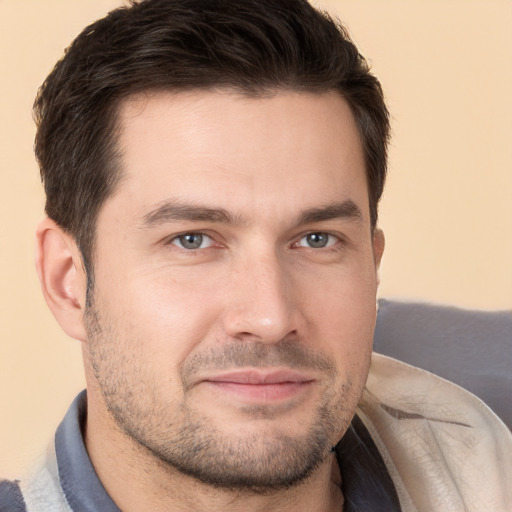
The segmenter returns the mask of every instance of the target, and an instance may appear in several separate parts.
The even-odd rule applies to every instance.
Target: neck
[[[85,440],[88,452],[97,474],[106,490],[118,507],[125,512],[135,512],[143,510],[179,512],[183,511],[192,512],[221,510],[226,512],[243,510],[247,512],[268,511],[341,512],[343,505],[343,497],[341,491],[341,479],[335,455],[331,452],[312,475],[296,486],[290,488],[265,492],[248,490],[237,490],[212,487],[184,474],[164,463],[145,448],[139,445],[125,434],[109,419],[96,414],[94,408],[90,408],[85,433]]]

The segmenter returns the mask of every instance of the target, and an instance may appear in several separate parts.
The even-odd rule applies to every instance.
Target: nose
[[[238,263],[232,272],[229,287],[229,298],[224,317],[224,328],[227,335],[232,338],[249,341],[256,341],[264,343],[276,343],[286,338],[298,335],[301,319],[296,294],[296,289],[294,275],[279,258],[276,254],[260,254]]]

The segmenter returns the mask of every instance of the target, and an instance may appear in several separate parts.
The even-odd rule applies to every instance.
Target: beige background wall
[[[512,1],[506,0],[325,0],[318,3],[337,12],[382,81],[393,116],[394,137],[391,149],[390,176],[381,211],[381,224],[387,235],[387,250],[382,270],[381,296],[415,298],[458,304],[467,307],[512,309],[512,87]],[[88,23],[118,4],[118,0],[0,0],[0,313],[0,475],[13,477],[49,438],[72,398],[83,385],[78,343],[64,337],[42,301],[33,265],[33,232],[44,205],[32,150],[33,128],[30,109],[37,88],[71,39]]]

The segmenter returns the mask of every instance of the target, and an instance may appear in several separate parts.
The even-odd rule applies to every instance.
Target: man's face
[[[169,465],[210,484],[232,487],[273,488],[294,484],[313,472],[348,428],[367,376],[375,316],[376,268],[381,249],[375,249],[369,218],[368,195],[361,144],[349,107],[337,93],[319,94],[280,92],[268,98],[251,98],[224,91],[218,92],[158,93],[132,98],[122,105],[120,145],[124,178],[100,211],[97,223],[94,300],[85,317],[88,334],[87,354],[95,377],[89,393],[100,391],[99,396],[125,434]]]

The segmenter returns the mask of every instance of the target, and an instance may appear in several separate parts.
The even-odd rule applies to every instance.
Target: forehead
[[[120,144],[123,179],[115,196],[121,194],[130,199],[132,208],[138,205],[147,208],[170,198],[200,202],[235,209],[253,208],[253,212],[275,210],[278,205],[285,209],[296,209],[298,203],[307,207],[342,199],[358,199],[362,211],[367,211],[366,184],[363,154],[359,134],[348,104],[337,92],[318,94],[281,91],[267,97],[250,97],[227,91],[189,91],[176,93],[162,92],[143,94],[125,100],[120,109]],[[274,209],[268,204],[274,200]]]

